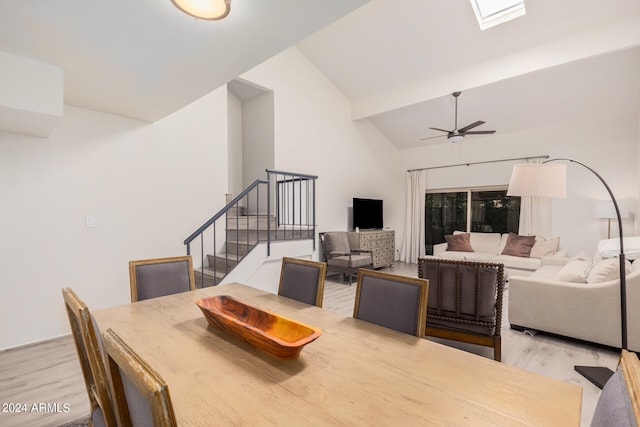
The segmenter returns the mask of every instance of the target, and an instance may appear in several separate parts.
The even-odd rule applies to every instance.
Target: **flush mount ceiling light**
[[[171,0],[175,6],[185,13],[198,19],[211,20],[218,20],[222,19],[228,15],[230,11],[230,4],[231,0]]]

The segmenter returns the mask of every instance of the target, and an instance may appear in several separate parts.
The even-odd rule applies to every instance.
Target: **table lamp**
[[[595,218],[604,219],[608,219],[608,235],[607,239],[611,239],[611,220],[617,218],[616,212],[613,204],[608,200],[604,200],[602,201],[598,201],[594,206],[594,214]],[[624,208],[623,203],[620,203],[619,206],[621,210],[620,213],[622,219],[626,219],[629,218],[630,214],[629,210]]]
[[[535,163],[514,165],[507,195],[512,196],[521,196],[559,198],[566,198],[566,164],[548,164],[555,161],[566,161],[578,164],[590,171],[598,178],[605,187],[611,199],[619,227],[619,243],[620,247],[619,258],[620,296],[621,320],[621,348],[627,350],[626,284],[625,258],[624,254],[622,220],[618,204],[610,188],[601,175],[585,164],[575,160],[566,158],[549,159],[542,163]],[[601,389],[614,372],[605,367],[574,366],[574,369]]]

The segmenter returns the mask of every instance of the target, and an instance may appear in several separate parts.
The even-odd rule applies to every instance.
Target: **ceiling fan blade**
[[[477,121],[464,127],[460,129],[458,129],[458,132],[462,133],[466,133],[469,130],[476,127],[481,125],[485,123],[484,121]]]
[[[488,130],[484,131],[471,131],[465,132],[466,135],[483,134],[493,134],[497,131],[493,130]]]
[[[443,129],[430,127],[429,129],[430,129],[443,132],[450,133],[454,131],[449,130],[445,130]]]
[[[431,139],[438,138],[446,137],[448,135],[438,135],[440,136],[427,137],[419,139],[422,140],[427,140]]]
[[[437,136],[422,138],[419,140],[425,140],[442,137],[446,136],[451,142],[457,142],[463,139],[467,135],[493,134],[497,131],[493,130],[473,131],[470,130],[486,123],[483,121],[477,121],[459,129],[457,128],[458,112],[458,98],[461,93],[460,91],[451,93],[455,100],[455,126],[454,130],[447,130],[439,128],[430,127],[429,129],[446,133],[446,135]]]

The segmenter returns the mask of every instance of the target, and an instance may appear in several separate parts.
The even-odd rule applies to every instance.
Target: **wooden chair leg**
[[[501,338],[502,337],[498,336],[494,338],[494,360],[501,362]]]

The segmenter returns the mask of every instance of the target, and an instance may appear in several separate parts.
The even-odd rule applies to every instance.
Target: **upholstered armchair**
[[[342,273],[351,286],[353,277],[357,273],[360,268],[373,268],[373,256],[371,250],[351,249],[349,243],[347,232],[331,232],[319,233],[319,236],[322,248],[323,256],[327,264],[327,272],[332,271]]]
[[[429,290],[426,327],[426,335],[446,339],[493,347],[495,360],[501,361],[501,329],[504,283],[504,265],[499,263],[445,259],[430,257],[426,257],[418,259],[418,276],[429,280]]]

